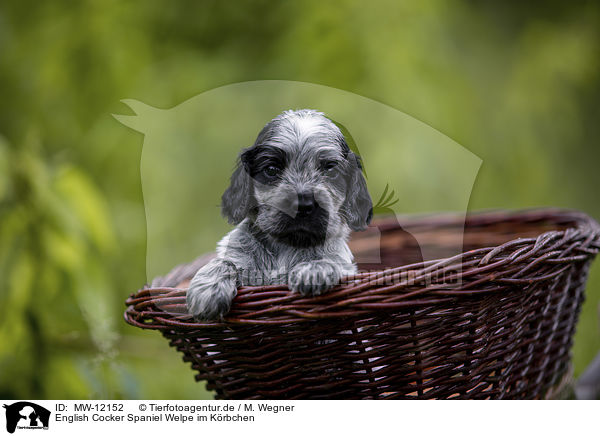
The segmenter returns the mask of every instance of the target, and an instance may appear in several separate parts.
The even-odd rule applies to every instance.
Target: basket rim
[[[186,289],[168,286],[190,276],[215,254],[201,256],[191,263],[175,267],[167,276],[155,278],[150,286],[145,286],[126,300],[125,322],[137,327],[162,330],[177,329],[220,328],[237,325],[255,326],[284,324],[351,317],[372,317],[391,310],[443,310],[443,305],[455,302],[460,298],[484,295],[555,278],[567,270],[573,263],[591,261],[600,250],[600,224],[584,213],[576,210],[555,208],[535,208],[518,210],[495,209],[464,214],[450,213],[379,217],[375,220],[381,230],[400,228],[414,230],[423,227],[483,227],[498,223],[525,223],[550,222],[566,225],[566,229],[541,232],[537,237],[512,239],[500,245],[464,251],[454,256],[358,274],[350,279],[344,278],[341,283],[325,294],[314,297],[304,297],[289,290],[286,285],[253,286],[239,287],[230,312],[222,321],[196,322],[187,312],[185,301]],[[450,284],[450,278],[457,283]]]

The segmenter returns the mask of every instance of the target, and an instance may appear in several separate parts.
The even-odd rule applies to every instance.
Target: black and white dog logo
[[[15,429],[48,429],[50,416],[51,412],[45,408],[34,403],[23,401],[3,406],[6,410],[6,428],[9,433],[14,433]]]

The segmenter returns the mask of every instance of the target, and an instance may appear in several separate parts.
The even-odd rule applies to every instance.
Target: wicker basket
[[[185,312],[185,289],[190,278],[211,256],[205,256],[188,265],[180,266],[126,300],[125,321],[142,329],[158,329],[197,371],[196,380],[207,380],[207,388],[216,392],[215,398],[235,399],[368,398],[398,398],[528,399],[553,397],[570,375],[570,349],[584,294],[584,287],[590,262],[600,249],[600,227],[594,220],[578,212],[555,210],[538,210],[514,213],[494,212],[472,215],[465,221],[454,216],[443,216],[408,219],[399,226],[394,217],[376,221],[381,233],[380,241],[359,233],[353,236],[351,246],[355,253],[380,246],[383,272],[367,272],[321,296],[306,299],[282,286],[240,288],[228,317],[221,323],[196,323]],[[439,250],[439,260],[411,263],[425,246],[430,251]],[[464,253],[448,257],[443,254],[463,240]]]

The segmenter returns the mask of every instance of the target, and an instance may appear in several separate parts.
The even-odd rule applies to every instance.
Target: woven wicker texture
[[[600,249],[600,228],[594,220],[579,212],[556,210],[538,210],[522,212],[493,212],[471,215],[465,220],[452,215],[405,219],[400,227],[394,217],[375,221],[381,233],[380,239],[359,233],[352,236],[351,247],[355,253],[380,250],[384,270],[363,273],[321,296],[309,299],[289,291],[285,286],[241,287],[228,316],[223,322],[197,323],[186,314],[185,297],[187,282],[211,256],[205,256],[173,270],[126,300],[125,321],[143,329],[158,329],[197,371],[196,380],[207,380],[207,388],[215,391],[215,398],[237,399],[366,398],[400,398],[529,399],[550,397],[569,376],[571,344],[584,295],[584,287],[590,262]],[[411,263],[426,245],[428,253],[439,252],[439,260]],[[451,248],[462,242],[465,252],[448,257]]]

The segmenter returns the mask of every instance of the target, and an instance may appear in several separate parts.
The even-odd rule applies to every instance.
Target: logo
[[[240,151],[240,144],[252,144],[261,126],[285,109],[306,107],[323,111],[337,124],[350,148],[362,158],[364,176],[368,176],[368,187],[374,201],[381,194],[375,212],[397,217],[398,227],[405,221],[404,213],[423,213],[441,209],[456,211],[459,216],[466,213],[473,187],[482,162],[476,155],[428,125],[400,111],[373,100],[335,88],[303,82],[279,80],[261,80],[230,84],[201,93],[170,109],[159,109],[136,100],[122,100],[135,115],[113,115],[124,125],[144,134],[141,162],[141,178],[146,214],[147,255],[146,260],[147,282],[171,269],[173,264],[196,258],[200,239],[190,238],[188,229],[197,227],[199,223],[218,223],[223,234],[230,230],[220,218],[218,208],[205,205],[220,205],[230,174],[231,167]],[[403,241],[402,264],[434,260],[440,257],[439,245],[431,243],[431,233],[418,231],[413,235],[406,231],[393,237]],[[382,270],[381,229],[374,225],[367,229],[355,246],[354,259],[365,270]],[[464,252],[462,235],[457,233],[455,238],[444,242],[444,258]],[[272,273],[276,278],[278,272],[258,270],[257,283],[264,277],[269,282]],[[269,208],[277,208],[274,196],[264,196]],[[165,238],[164,228],[170,229],[169,238]],[[168,305],[162,309],[173,313]]]
[[[48,429],[50,416],[51,412],[45,408],[34,403],[23,401],[8,405],[2,405],[6,410],[6,428],[9,433],[14,433],[15,429]]]

